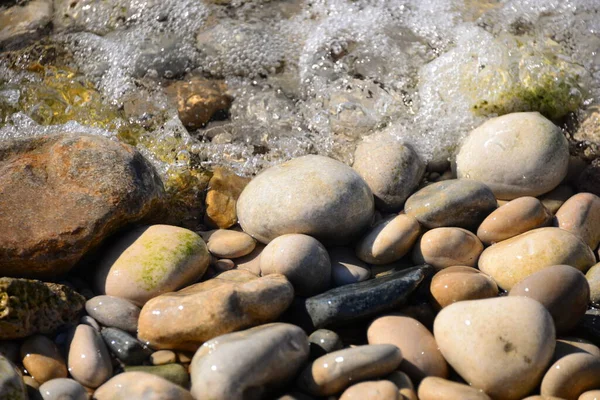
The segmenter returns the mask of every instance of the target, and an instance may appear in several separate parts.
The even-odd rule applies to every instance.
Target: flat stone
[[[342,400],[402,400],[398,389],[392,382],[385,380],[380,381],[369,381],[356,384],[351,386],[343,392],[339,399]]]
[[[312,360],[334,351],[341,350],[344,346],[338,334],[333,331],[325,329],[317,329],[308,337],[310,348],[310,354]]]
[[[482,391],[476,388],[463,384],[437,377],[428,377],[423,380],[419,386],[418,395],[420,400],[491,400],[491,398]]]
[[[37,39],[43,34],[47,26],[52,21],[53,5],[52,0],[35,0],[24,4],[19,4],[9,8],[0,10],[0,50],[15,49],[20,48]]]
[[[30,375],[40,384],[56,378],[67,378],[67,368],[66,363],[57,346],[51,340],[44,336],[38,335],[34,335],[26,340],[21,346],[20,352],[23,365]]]
[[[15,366],[6,358],[0,354],[0,398],[13,400],[27,400],[28,398],[25,385]]]
[[[590,302],[596,307],[600,306],[600,263],[596,263],[586,272],[586,278],[588,282],[590,290]]]
[[[207,245],[210,253],[216,257],[223,258],[233,259],[244,256],[252,252],[256,245],[256,241],[249,235],[245,233],[232,230],[219,229],[210,234]]]
[[[467,179],[452,179],[434,183],[423,188],[409,197],[405,205],[406,214],[414,217],[423,225],[428,228],[447,227],[458,227],[472,230],[477,228],[482,221],[493,211],[497,208],[497,201],[491,190],[483,183]]]
[[[12,339],[23,338],[36,333],[47,334],[53,333],[58,327],[64,324],[77,321],[79,314],[83,308],[85,300],[81,295],[64,285],[33,280],[20,279],[3,277],[0,281],[0,333],[0,339]]]
[[[162,365],[174,363],[176,362],[177,358],[175,353],[169,350],[160,350],[151,354],[150,358],[150,362],[154,365]]]
[[[158,376],[167,380],[184,388],[188,388],[190,380],[187,368],[186,368],[180,364],[172,363],[173,364],[168,364],[156,366],[125,366],[125,372],[142,372]]]
[[[477,269],[464,266],[452,266],[441,270],[433,276],[430,287],[431,297],[435,306],[440,309],[456,302],[468,300],[474,300],[497,297],[498,293],[498,287],[492,278]]]
[[[205,343],[195,354],[191,364],[192,393],[196,398],[229,399],[265,398],[273,390],[287,383],[308,358],[309,352],[308,340],[303,330],[294,325],[282,323],[273,323],[221,336]]]
[[[206,205],[205,222],[210,226],[225,229],[230,227],[237,223],[237,213],[236,209],[237,201],[242,191],[250,180],[249,178],[241,177],[221,167],[214,167],[213,174],[208,184],[208,191],[206,195]]]
[[[139,316],[141,309],[129,301],[119,297],[102,295],[94,297],[86,302],[85,306],[87,313],[103,325],[109,327],[118,328],[130,332],[137,332],[137,325]]]
[[[75,330],[68,351],[68,371],[73,378],[84,386],[92,388],[96,388],[100,386],[112,376],[113,370],[110,355],[103,340],[98,332],[93,328],[87,325],[79,324]]]
[[[180,291],[159,296],[146,303],[140,315],[138,337],[155,349],[174,349],[195,351],[202,343],[222,334],[273,321],[291,304],[294,295],[293,287],[284,276],[275,274],[260,278],[247,271],[239,270],[231,270],[223,273],[213,279],[190,286]]]
[[[101,335],[109,350],[122,362],[127,365],[137,365],[141,364],[148,359],[152,351],[146,347],[134,337],[124,331],[117,328],[110,327],[106,327],[101,329]]]
[[[237,213],[240,224],[245,231],[263,243],[267,243],[279,236],[290,233],[300,233],[313,236],[325,244],[345,244],[360,234],[370,224],[373,214],[374,202],[372,193],[365,181],[351,168],[340,162],[323,156],[309,155],[292,160],[266,170],[257,176],[246,186],[237,202]]]
[[[72,379],[63,378],[59,378],[48,381],[40,386],[39,391],[43,399],[44,400],[88,400],[89,397],[84,387],[76,381]]]
[[[384,219],[372,228],[358,243],[356,247],[356,255],[365,262],[378,265],[391,263],[400,259],[409,252],[416,241],[421,231],[421,228],[416,218],[404,214],[394,215]]]
[[[570,186],[566,185],[560,185],[551,191],[543,195],[539,196],[539,199],[546,208],[554,215],[560,208],[570,197],[574,195],[574,191]]]
[[[600,242],[600,197],[590,193],[578,193],[567,200],[557,212],[555,218],[556,224],[559,228],[564,229],[578,236],[588,244],[592,250],[595,250]]]
[[[553,396],[566,399],[576,399],[586,391],[600,387],[600,357],[594,355],[583,353],[575,353],[563,357],[552,365],[544,376],[541,385],[541,394],[545,396]]]
[[[159,178],[152,167],[134,147],[99,136],[83,135],[53,135],[5,140],[0,143],[0,188],[0,202],[3,206],[0,221],[4,234],[0,236],[0,275],[24,277],[54,277],[68,271],[91,249],[98,245],[105,238],[128,224],[155,214],[162,204],[164,191]]]
[[[355,255],[354,250],[348,247],[335,247],[328,249],[328,252],[331,264],[331,286],[336,287],[359,282],[367,280],[371,276],[371,272],[369,266]]]
[[[438,269],[441,269],[453,266],[468,266],[472,267],[476,266],[480,255],[483,250],[483,245],[476,235],[462,228],[447,227],[431,229],[423,234],[416,244],[413,249],[412,258],[415,264],[422,264],[426,263]]]
[[[305,305],[307,311],[314,326],[318,328],[351,323],[355,321],[372,317],[380,313],[391,310],[403,304],[409,296],[426,277],[433,273],[432,266],[425,265],[394,272],[382,277],[332,289],[324,293],[307,299]]]
[[[184,400],[194,400],[190,392],[171,382],[156,375],[136,371],[134,372],[126,372],[115,376],[100,387],[94,393],[94,400],[130,399],[159,400],[171,399]]]

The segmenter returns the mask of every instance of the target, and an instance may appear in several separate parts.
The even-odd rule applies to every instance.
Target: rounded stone
[[[336,247],[329,249],[328,252],[331,264],[331,286],[336,287],[359,282],[366,280],[370,277],[371,273],[369,266],[364,262],[358,258],[357,258],[353,249],[346,247]]]
[[[555,330],[551,315],[539,302],[528,298],[515,296],[457,302],[441,310],[434,321],[434,336],[441,352],[446,360],[462,378],[472,386],[482,390],[490,397],[511,400],[520,400],[538,385],[553,355],[555,344]]]
[[[331,264],[326,248],[317,240],[310,236],[302,234],[287,234],[276,238],[267,245],[261,254],[260,267],[262,276],[273,274],[282,274],[293,284],[296,295],[308,297],[321,293],[330,287],[331,277]]]
[[[395,216],[391,216],[381,221],[368,232],[358,243],[356,247],[356,254],[358,258],[365,262],[378,265],[391,263],[400,259],[407,253],[417,240],[421,230],[419,223],[414,217],[403,214]]]
[[[401,314],[389,314],[375,319],[367,329],[368,344],[391,344],[396,346],[402,351],[403,359],[399,369],[409,375],[411,379],[417,382],[428,376],[436,376],[446,378],[448,374],[448,367],[431,332],[417,320]]]
[[[59,378],[48,381],[40,386],[39,391],[44,400],[88,400],[89,397],[84,387],[76,381],[72,379],[63,378]]]
[[[137,332],[138,319],[141,309],[129,301],[122,298],[110,296],[102,295],[91,298],[86,302],[85,306],[87,313],[104,326],[118,328],[130,332]]]
[[[420,400],[492,400],[489,396],[479,389],[463,384],[436,377],[426,377],[419,386],[418,395]]]
[[[67,378],[67,368],[66,363],[58,348],[53,341],[42,335],[36,335],[29,338],[22,344],[20,349],[23,366],[27,369],[28,372],[40,385],[52,379],[59,378]]]
[[[190,379],[188,368],[176,363],[168,364],[156,366],[141,365],[133,366],[125,366],[124,368],[125,372],[143,372],[158,376],[187,389],[189,387]]]
[[[588,282],[590,290],[590,298],[591,304],[597,307],[600,306],[600,263],[596,263],[588,270],[586,274],[586,278]]]
[[[265,247],[265,245],[261,243],[257,243],[256,246],[252,252],[245,256],[235,259],[235,263],[238,269],[246,270],[258,276],[260,275],[260,256]]]
[[[94,400],[132,399],[141,398],[145,400],[161,400],[166,399],[189,400],[194,400],[190,392],[175,384],[167,380],[155,375],[142,372],[127,372],[117,375],[105,383],[94,392]]]
[[[535,229],[491,246],[484,250],[479,259],[478,265],[480,270],[492,277],[501,288],[508,290],[531,274],[553,265],[569,265],[584,272],[596,262],[595,256],[589,246],[578,237],[567,231],[552,227]]]
[[[232,259],[241,257],[247,255],[253,251],[256,245],[256,241],[249,235],[245,233],[232,230],[219,229],[210,234],[207,245],[210,253],[216,257]]]
[[[399,371],[395,371],[384,378],[395,384],[398,389],[401,396],[400,399],[403,400],[418,400],[417,393],[413,384],[410,378],[406,373]]]
[[[353,167],[366,182],[375,196],[375,203],[378,208],[384,211],[399,211],[408,197],[417,186],[423,176],[425,169],[425,165],[416,152],[410,147],[395,140],[372,140],[366,139],[358,145],[355,152]]]
[[[561,130],[550,121],[537,112],[519,112],[490,119],[471,132],[461,146],[456,158],[456,171],[459,178],[472,179],[482,182],[489,186],[497,198],[508,200],[523,196],[537,196],[550,191],[560,184],[567,173],[569,160],[569,152],[568,143]]]
[[[15,366],[6,358],[0,353],[0,399],[21,400],[27,400],[28,398],[26,389],[24,383]]]
[[[257,176],[246,186],[237,202],[237,213],[240,224],[245,231],[263,243],[267,243],[279,236],[290,233],[300,233],[310,235],[327,244],[345,244],[361,233],[370,223],[373,215],[374,205],[373,195],[367,184],[353,169],[338,161],[323,156],[310,155],[297,158],[266,170]]]
[[[128,333],[117,328],[106,327],[101,329],[101,335],[110,351],[122,362],[127,365],[140,365],[149,358],[151,351],[135,338]]]
[[[543,269],[527,277],[513,287],[509,292],[509,296],[524,296],[539,301],[550,313],[554,321],[557,333],[567,332],[576,326],[586,312],[590,297],[590,288],[584,274],[578,270],[567,265],[555,265]]]
[[[566,356],[567,355],[577,353],[586,353],[594,355],[600,357],[600,348],[592,343],[586,340],[578,338],[563,338],[557,340],[552,362],[553,363]]]
[[[593,250],[597,248],[600,241],[600,197],[590,193],[579,193],[569,198],[560,208],[555,215],[556,224],[559,228],[564,229],[582,238]]]
[[[587,391],[581,394],[577,400],[600,400],[600,390],[589,390],[591,391]]]
[[[338,334],[333,331],[325,329],[317,329],[308,337],[310,348],[310,353],[312,360],[334,351],[340,350],[343,348],[343,344]]]
[[[84,315],[86,316],[81,317],[79,321],[79,323],[88,325],[99,331],[101,330],[101,326],[100,325],[95,319],[88,315]]]
[[[110,356],[105,344],[100,335],[95,329],[87,325],[80,324],[76,328],[69,347],[68,356],[68,371],[73,378],[84,386],[92,388],[97,388],[112,376],[113,370]]]
[[[567,200],[574,194],[574,190],[570,186],[566,185],[560,185],[551,191],[539,197],[539,199],[549,212],[554,215]]]
[[[541,394],[545,396],[553,396],[566,399],[576,399],[584,392],[600,387],[600,357],[594,355],[583,353],[575,353],[563,357],[557,361],[549,368],[542,381],[541,386]]]
[[[463,266],[452,266],[439,271],[432,279],[430,287],[430,291],[433,303],[436,307],[440,309],[459,301],[484,299],[498,296],[498,287],[492,278],[478,270],[474,268]]]
[[[530,230],[546,226],[550,222],[552,215],[540,201],[534,197],[527,196],[517,198],[500,207],[489,215],[481,224],[477,231],[477,235],[482,242],[487,245],[502,241],[526,232]]]
[[[343,392],[339,399],[340,400],[402,400],[398,389],[392,382],[385,380],[373,381],[362,382],[351,386]]]
[[[453,266],[468,266],[472,267],[476,266],[480,255],[483,250],[483,245],[479,239],[473,233],[461,228],[449,227],[431,229],[423,234],[414,247],[412,257],[415,264],[429,264],[438,269],[441,269]]]
[[[169,350],[160,350],[155,352],[150,355],[150,362],[154,365],[162,365],[174,363],[176,362],[176,354]]]

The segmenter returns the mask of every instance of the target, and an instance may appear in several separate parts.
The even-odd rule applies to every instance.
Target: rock
[[[331,275],[331,265],[328,253],[324,246],[312,237],[301,234],[286,234],[272,240],[264,249],[261,254],[260,265],[261,275],[280,274],[284,275],[294,286],[295,294],[304,297],[311,296],[321,293],[330,287]]]
[[[345,244],[360,234],[369,224],[373,215],[373,197],[371,191],[365,182],[353,169],[342,163],[323,156],[309,155],[292,160],[266,170],[253,179],[246,187],[238,199],[237,212],[240,224],[245,231],[263,243],[267,243],[279,236],[290,233],[300,233],[313,236],[325,244]]]
[[[552,359],[552,363],[553,363],[566,356],[571,354],[578,353],[585,353],[594,355],[600,357],[600,348],[592,343],[586,340],[578,338],[564,338],[557,340],[554,354]]]
[[[176,354],[169,350],[160,350],[155,352],[150,355],[150,362],[154,365],[164,365],[174,363],[176,362]]]
[[[151,351],[136,339],[126,332],[116,328],[106,327],[101,329],[101,335],[109,350],[122,362],[127,365],[140,365],[149,358]]]
[[[399,390],[399,394],[401,395],[400,400],[418,400],[417,393],[411,380],[404,372],[399,371],[395,371],[388,375],[385,379],[390,381],[394,383]]]
[[[481,224],[477,231],[477,236],[484,244],[488,245],[505,240],[526,232],[530,230],[546,226],[550,223],[552,215],[544,206],[541,201],[533,197],[526,196],[517,198],[500,207],[489,215]]]
[[[245,233],[231,230],[219,229],[210,234],[207,245],[210,253],[216,257],[232,259],[238,258],[249,254],[255,249],[256,242],[252,237]]]
[[[51,0],[34,0],[24,4],[20,4],[4,9],[0,10],[0,52],[11,48],[11,50],[25,46],[32,41],[37,39],[44,33],[45,29],[52,19],[53,8],[53,4]]]
[[[94,396],[94,400],[112,400],[118,398],[125,399],[129,398],[131,399],[142,398],[145,400],[161,400],[165,399],[190,400],[194,400],[189,391],[158,376],[142,372],[126,372],[115,376],[95,391]]]
[[[255,249],[249,254],[245,256],[239,258],[234,261],[238,269],[245,270],[250,272],[257,276],[260,276],[260,256],[262,252],[266,246],[261,243],[257,243]]]
[[[418,185],[425,171],[425,165],[417,153],[410,147],[391,138],[390,140],[364,140],[357,146],[354,156],[353,167],[368,185],[375,197],[375,204],[379,209],[389,212],[397,212],[402,209],[403,204]]]
[[[578,400],[596,400],[600,398],[600,390],[590,390],[592,391],[587,391],[583,393],[579,396]]]
[[[336,288],[306,300],[305,307],[312,322],[316,328],[345,324],[372,317],[378,314],[395,308],[404,303],[408,297],[426,277],[433,272],[433,267],[425,265],[394,272],[382,277]]]
[[[241,177],[221,167],[214,167],[213,174],[208,184],[208,191],[206,195],[206,208],[205,221],[208,225],[224,229],[231,227],[237,222],[237,214],[236,209],[237,201],[242,191],[250,180],[249,178]]]
[[[174,293],[163,294],[146,303],[140,315],[138,335],[139,339],[156,349],[175,349],[195,351],[202,343],[222,334],[273,321],[291,304],[294,295],[293,288],[284,276],[275,274],[260,278],[240,269],[225,272],[210,280],[193,285]]]
[[[0,341],[0,354],[6,358],[11,362],[15,364],[21,362],[20,351],[20,343],[13,341]]]
[[[365,281],[371,276],[371,272],[369,266],[357,257],[352,249],[347,247],[336,247],[329,249],[328,253],[331,264],[331,286],[336,287],[359,282]]]
[[[552,356],[555,345],[555,330],[551,316],[539,302],[523,297],[504,297],[491,299],[464,301],[453,304],[441,310],[434,323],[434,334],[440,350],[446,360],[464,380],[474,387],[483,390],[489,397],[510,400],[520,400],[538,385]]]
[[[30,375],[40,384],[56,378],[67,378],[67,368],[66,363],[57,346],[51,340],[44,336],[36,335],[27,339],[21,346],[20,352],[23,365]]]
[[[553,396],[570,400],[577,399],[583,392],[600,387],[600,357],[594,355],[583,353],[577,353],[565,356],[556,362],[549,368],[542,381],[541,386],[541,394],[545,396]]]
[[[182,38],[178,35],[161,31],[149,36],[136,40],[136,50],[133,54],[131,75],[136,78],[150,77],[154,79],[159,78],[167,78],[166,82],[173,82],[164,89],[167,97],[172,99],[172,103],[177,103],[178,109],[183,106],[186,111],[185,105],[195,104],[199,97],[192,88],[191,92],[184,90],[193,86],[194,78],[187,82],[168,80],[180,77],[187,71],[192,68],[192,61],[182,45]],[[197,112],[196,119],[205,108],[191,110]],[[113,1],[115,7],[119,5],[118,1]],[[189,98],[181,98],[188,94]],[[193,119],[195,115],[190,115]],[[109,32],[108,37],[112,36]]]
[[[79,314],[83,308],[85,301],[83,297],[65,285],[31,280],[2,277],[0,281],[0,333],[0,339],[10,339],[23,338],[36,333],[47,334],[52,333],[60,326],[67,323],[77,321]]]
[[[590,297],[590,289],[587,281],[583,273],[576,269],[567,265],[555,265],[543,269],[527,277],[514,286],[509,292],[509,296],[524,296],[539,301],[550,313],[554,321],[557,333],[566,333],[576,326],[586,312]]]
[[[462,145],[456,157],[456,171],[459,178],[473,179],[488,185],[498,199],[510,200],[522,196],[536,196],[549,192],[561,183],[567,172],[569,160],[569,152],[568,143],[561,130],[550,121],[537,112],[527,112],[525,113],[513,113],[490,119],[470,133]]]
[[[308,341],[305,333],[298,327],[290,324],[273,323],[221,336],[205,343],[195,354],[191,364],[192,394],[197,398],[204,398],[228,400],[255,398],[264,398],[272,389],[280,387],[293,377],[308,357],[309,351]]]
[[[27,400],[28,398],[25,386],[21,377],[17,371],[17,368],[6,358],[0,354],[0,398],[10,400]]]
[[[414,217],[423,225],[428,228],[447,227],[458,227],[468,229],[475,229],[493,211],[497,208],[497,202],[491,190],[482,183],[467,179],[452,179],[431,184],[421,189],[409,197],[405,205],[406,214]]]
[[[43,399],[44,400],[88,400],[89,397],[84,387],[76,381],[72,379],[62,378],[57,378],[49,381],[41,385],[39,391]]]
[[[190,378],[187,369],[180,364],[173,363],[159,366],[125,366],[125,372],[142,372],[158,376],[184,388],[188,388],[189,386]]]
[[[370,325],[367,331],[368,344],[391,344],[397,346],[403,354],[403,360],[398,369],[408,374],[417,383],[427,376],[448,377],[448,367],[431,332],[418,321],[402,314],[388,314],[375,319]]]
[[[53,277],[68,271],[91,249],[112,233],[132,222],[148,217],[156,212],[162,201],[163,191],[162,185],[152,166],[132,147],[100,136],[78,135],[51,135],[1,141],[0,147],[0,168],[3,172],[0,178],[0,202],[3,206],[0,223],[5,233],[0,236],[0,275],[30,277]]]
[[[567,200],[556,213],[556,224],[559,228],[564,229],[580,237],[593,250],[597,248],[600,241],[600,197],[590,193],[578,193]]]
[[[111,296],[123,298],[139,306],[143,306],[147,301],[163,293],[174,291],[186,286],[200,279],[208,267],[210,257],[205,243],[199,235],[187,229],[166,225],[154,225],[138,228],[129,232],[110,246],[102,258],[96,276],[97,285],[101,293]]]
[[[86,302],[85,306],[87,313],[103,325],[109,327],[119,328],[128,332],[137,332],[137,325],[140,312],[140,308],[132,303],[120,297],[102,295],[94,297]]]
[[[92,327],[93,328],[99,332],[101,329],[101,327],[96,320],[88,315],[84,315],[86,316],[81,317],[79,321],[80,324],[85,324]]]
[[[96,388],[100,386],[112,376],[113,370],[109,353],[99,333],[93,328],[87,325],[79,324],[75,330],[68,351],[68,369],[70,374],[73,378],[84,386],[92,388]]]
[[[468,266],[473,267],[477,265],[477,261],[483,249],[483,245],[479,239],[472,233],[464,229],[449,227],[436,228],[426,232],[418,241],[413,250],[412,258],[415,264],[422,264],[427,263],[438,269],[441,269],[453,266]]]
[[[232,260],[228,259],[217,259],[211,266],[217,274],[234,269],[236,266],[234,262]]]
[[[315,400],[315,398],[313,397],[300,392],[290,392],[277,398],[276,400]]]
[[[311,334],[308,338],[310,347],[310,356],[312,360],[334,351],[341,350],[344,346],[338,334],[333,331],[325,329],[318,329]]]
[[[385,380],[380,381],[369,381],[356,384],[351,386],[345,390],[339,399],[342,400],[401,400],[400,394],[398,389],[392,382]]]
[[[567,231],[558,228],[548,227],[533,230],[496,244],[484,250],[479,259],[478,266],[481,271],[491,276],[501,288],[508,290],[528,276],[549,266],[562,264],[572,266],[584,272],[595,263],[595,257],[592,251],[581,239]]]
[[[592,161],[591,165],[587,166],[580,175],[576,183],[576,188],[578,192],[588,192],[600,196],[600,190],[598,189],[600,186],[600,158],[596,158],[596,159]]]
[[[600,263],[596,263],[586,272],[586,278],[588,282],[590,290],[590,298],[591,304],[597,307],[600,306]]]
[[[564,185],[560,185],[551,191],[539,197],[539,199],[542,203],[552,214],[556,214],[559,208],[574,194],[573,190],[570,186]]]
[[[417,220],[411,216],[402,214],[397,216],[391,216],[381,221],[368,232],[358,243],[356,247],[356,255],[362,260],[368,263],[375,264],[387,264],[398,260],[407,254],[416,241],[420,233],[421,229]]]
[[[341,350],[322,356],[306,367],[299,376],[297,382],[300,388],[310,394],[317,396],[326,396],[340,393],[354,382],[383,377],[397,368],[402,360],[401,351],[395,346],[386,344],[372,345],[358,346]]]
[[[591,340],[595,343],[600,343],[600,310],[593,308],[589,308],[583,317],[579,327],[581,329],[581,333]]]
[[[456,302],[468,300],[474,300],[497,297],[498,293],[498,287],[492,278],[476,269],[464,266],[453,266],[441,270],[433,276],[430,287],[431,297],[435,306],[440,309]]]
[[[428,377],[423,380],[419,386],[418,395],[420,400],[491,400],[491,398],[482,391],[470,386],[437,377]]]

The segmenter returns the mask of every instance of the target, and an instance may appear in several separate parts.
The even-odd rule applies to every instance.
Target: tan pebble
[[[511,201],[509,200],[505,200],[497,199],[498,204],[498,208],[499,207],[503,206],[509,203]]]
[[[212,266],[217,273],[218,273],[234,269],[236,267],[235,262],[229,259],[220,259],[215,261],[214,265]]]
[[[491,400],[491,398],[482,391],[476,388],[463,384],[436,377],[428,377],[423,380],[419,386],[418,395],[420,400]]]
[[[483,250],[483,245],[479,239],[472,233],[462,228],[446,227],[433,229],[425,233],[418,241],[414,247],[412,258],[416,264],[421,264],[426,263],[440,269],[452,266],[476,266],[478,258]]]
[[[586,276],[590,289],[590,302],[595,306],[600,306],[600,263],[595,264],[587,271]]]
[[[242,270],[246,270],[253,273],[257,276],[260,276],[260,256],[265,247],[265,245],[261,243],[257,243],[255,249],[249,254],[245,256],[235,259],[235,263],[237,268]]]
[[[94,393],[94,400],[133,399],[156,400],[170,399],[185,400],[193,400],[191,393],[178,385],[156,375],[142,372],[126,372],[117,375],[98,388]]]
[[[600,400],[600,390],[592,390],[583,393],[579,396],[578,400]]]
[[[556,222],[558,227],[566,230],[582,238],[588,245],[592,249],[596,249],[600,241],[600,197],[590,193],[578,193],[567,200],[556,213]]]
[[[500,207],[493,212],[482,222],[477,231],[477,235],[482,242],[487,245],[505,240],[533,229],[545,226],[550,222],[552,215],[543,205],[539,200],[534,197],[525,196],[515,199]]]
[[[566,400],[564,399],[552,396],[545,396],[539,395],[536,395],[527,397],[526,398],[522,400]]]
[[[399,391],[400,397],[401,400],[418,400],[417,394],[414,386],[409,376],[405,373],[401,371],[395,371],[388,375],[385,379],[390,381],[395,384]]]
[[[39,389],[40,385],[41,384],[32,377],[27,375],[22,377],[24,384],[34,389]]]
[[[600,348],[592,343],[586,340],[578,338],[562,338],[557,340],[555,350],[553,357],[552,362],[553,363],[557,361],[563,357],[570,354],[577,353],[588,353],[600,357]]]
[[[496,297],[498,294],[498,287],[491,277],[474,268],[463,266],[453,266],[444,269],[436,273],[432,279],[430,287],[430,291],[434,306],[439,309],[459,301],[480,299]]]
[[[184,364],[186,363],[190,363],[195,353],[191,352],[177,351],[179,352],[176,352],[177,357],[177,361]]]
[[[241,177],[221,167],[217,167],[213,169],[213,175],[208,184],[208,191],[206,197],[206,210],[205,219],[208,224],[214,226],[221,228],[229,228],[237,222],[236,204],[240,194],[250,179]]]
[[[57,378],[67,378],[67,368],[66,363],[58,348],[53,341],[42,335],[36,335],[27,339],[22,345],[20,350],[22,359],[23,366],[27,369],[28,373],[40,384],[42,384],[49,380]]]
[[[398,388],[391,382],[386,380],[380,381],[372,381],[362,382],[351,386],[344,391],[339,400],[401,400]]]
[[[574,193],[573,189],[569,186],[565,185],[560,185],[551,191],[539,197],[539,199],[546,208],[554,215],[560,208]]]
[[[255,248],[256,242],[251,236],[245,233],[232,230],[219,229],[211,234],[207,244],[210,253],[219,258],[227,258],[232,259],[244,256],[252,252]]]
[[[354,250],[349,247],[336,247],[328,250],[331,264],[331,283],[333,287],[343,286],[343,285],[360,282],[368,279],[371,274],[369,267],[366,263],[356,257]]]
[[[420,232],[420,225],[414,217],[403,214],[392,216],[386,218],[368,232],[358,243],[356,247],[356,253],[357,257],[365,262],[378,265],[391,263],[400,259],[407,253],[416,241]]]
[[[154,365],[162,365],[174,363],[176,362],[177,358],[175,353],[169,350],[160,350],[155,352],[150,355],[150,362]]]
[[[541,384],[541,394],[545,396],[554,396],[570,400],[575,399],[586,391],[600,387],[600,357],[594,355],[583,353],[574,353],[561,358],[550,367],[544,377]]]
[[[73,378],[84,386],[92,388],[98,387],[111,377],[113,372],[111,358],[104,342],[99,333],[93,328],[87,325],[82,324],[77,326],[70,344],[68,354],[68,371]]]

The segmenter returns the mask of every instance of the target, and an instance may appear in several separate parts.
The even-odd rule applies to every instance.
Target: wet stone
[[[416,264],[421,264],[425,263],[431,265],[437,269],[441,269],[458,265],[475,267],[484,246],[475,234],[464,229],[451,227],[443,227],[441,228],[435,228],[426,232],[417,242],[413,249],[412,258]]]
[[[112,400],[116,398],[123,399],[133,399],[142,398],[145,400],[160,400],[165,399],[190,400],[194,400],[189,391],[185,390],[180,386],[158,376],[142,372],[135,371],[133,372],[126,372],[115,376],[99,388],[94,393],[94,400]]]
[[[600,242],[600,197],[590,193],[578,193],[567,200],[557,212],[555,217],[557,226],[570,232],[578,236],[588,244],[592,250],[595,250]]]
[[[113,370],[110,355],[103,340],[98,332],[93,328],[87,325],[79,324],[75,330],[68,351],[68,370],[71,376],[77,381],[86,387],[95,388],[101,385],[112,376]]]
[[[72,379],[61,378],[48,381],[40,386],[39,391],[43,399],[44,400],[88,400],[89,398],[85,388],[79,383]]]
[[[23,365],[30,375],[40,384],[42,384],[52,379],[59,378],[67,378],[67,368],[66,363],[57,346],[51,340],[44,336],[36,335],[29,338],[22,344],[20,349]]]
[[[550,366],[541,383],[541,394],[545,396],[553,396],[568,399],[577,399],[583,392],[600,387],[600,357],[594,355],[583,353],[575,353],[563,357]]]
[[[246,255],[252,252],[255,248],[256,242],[252,237],[245,233],[231,230],[220,229],[210,233],[207,245],[211,254],[217,257],[222,258],[235,259]]]
[[[237,215],[236,208],[237,200],[250,179],[241,177],[221,167],[217,167],[213,169],[213,175],[208,184],[208,191],[206,197],[206,207],[205,222],[210,226],[225,229],[230,227],[237,223]]]
[[[371,273],[369,266],[355,255],[353,249],[346,247],[335,247],[328,250],[331,266],[331,283],[332,287],[336,287],[364,281],[370,277]]]
[[[401,400],[400,394],[398,389],[392,382],[385,380],[380,381],[369,381],[356,384],[350,387],[344,391],[339,400]]]
[[[0,398],[13,400],[27,400],[27,394],[25,386],[15,366],[7,359],[2,355],[0,355]]]
[[[325,329],[318,329],[311,334],[308,338],[310,346],[310,355],[311,359],[315,359],[324,355],[331,352],[339,350],[343,348],[343,344],[338,334],[333,331]]]
[[[459,301],[482,299],[496,297],[498,294],[498,287],[492,278],[477,269],[464,266],[454,266],[443,269],[434,275],[431,282],[430,289],[433,305],[438,308],[442,308]]]
[[[158,376],[182,387],[187,388],[190,380],[187,369],[180,364],[171,363],[173,364],[169,364],[154,366],[125,366],[125,372],[142,372]]]
[[[491,400],[491,398],[482,391],[476,388],[463,384],[437,377],[426,377],[421,383],[419,387],[418,394],[420,400]]]
[[[154,365],[162,365],[174,363],[176,362],[177,358],[175,353],[169,350],[160,350],[155,352],[150,355],[150,362]]]
[[[118,328],[130,332],[137,332],[137,325],[140,311],[140,308],[127,300],[118,297],[102,295],[103,296],[97,296],[87,301],[85,307],[88,314],[104,326]]]
[[[116,328],[106,327],[101,329],[101,335],[109,350],[120,360],[127,365],[137,365],[141,364],[149,358],[151,351],[135,338],[126,332]]]
[[[586,278],[588,282],[590,290],[590,300],[592,304],[597,307],[600,307],[600,263],[596,263],[586,272]]]

